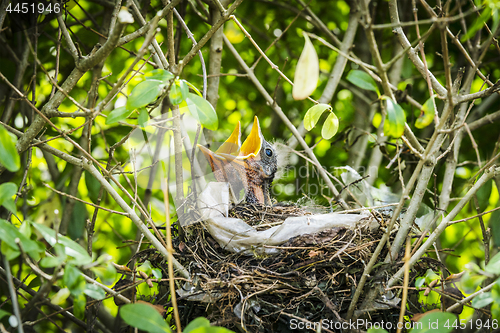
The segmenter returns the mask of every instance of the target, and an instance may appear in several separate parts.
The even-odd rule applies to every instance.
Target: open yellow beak
[[[239,151],[241,144],[241,126],[239,120],[230,137],[219,147],[215,153],[216,154],[221,154],[219,153],[228,154],[235,154]]]
[[[241,126],[239,121],[229,138],[218,148],[216,152],[213,152],[204,146],[199,144],[197,145],[206,158],[209,163],[211,168],[214,173],[217,180],[220,181],[228,181],[228,177],[225,171],[224,167],[230,163],[223,155],[230,156],[236,156],[240,149],[241,143]]]
[[[255,157],[259,153],[262,146],[262,135],[259,122],[256,115],[254,118],[254,123],[250,134],[244,142],[241,147],[238,157],[240,159],[246,159],[251,157]]]
[[[214,152],[199,144],[198,146],[209,162],[211,167],[214,172],[217,170],[222,170],[227,163],[234,162],[241,166],[244,166],[244,161],[250,158],[255,157],[259,154],[263,140],[259,122],[257,117],[255,115],[253,126],[251,132],[245,141],[241,145],[241,126],[239,121],[230,137]]]
[[[257,117],[255,115],[253,126],[251,132],[247,138],[242,144],[238,154],[235,157],[235,153],[231,154],[220,153],[220,155],[230,162],[234,162],[243,167],[245,160],[255,157],[258,155],[261,149],[263,140],[259,122]]]

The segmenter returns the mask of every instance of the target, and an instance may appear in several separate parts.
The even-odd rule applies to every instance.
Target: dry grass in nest
[[[318,233],[299,236],[278,247],[282,251],[276,256],[245,256],[225,251],[200,224],[195,224],[185,229],[185,241],[174,240],[175,258],[191,272],[193,285],[183,285],[184,291],[187,287],[191,294],[178,297],[179,310],[184,325],[199,316],[205,316],[213,323],[237,331],[258,332],[290,332],[290,319],[317,322],[323,320],[342,321],[364,269],[383,234],[381,228],[371,234],[365,225],[355,229],[335,228]],[[287,217],[311,214],[303,209],[292,206],[263,207],[245,204],[234,207],[229,216],[244,219],[247,223],[262,228],[282,223]],[[401,259],[392,265],[382,264],[388,250],[384,249],[380,255],[380,262],[372,272],[371,277],[365,286],[366,292],[379,281],[383,285],[392,274],[403,265]],[[400,307],[389,304],[385,310],[378,310],[370,313],[370,320],[397,322]],[[411,281],[415,278],[417,270],[421,276],[430,265],[418,265],[411,273]],[[418,292],[410,290],[409,301],[418,305]]]

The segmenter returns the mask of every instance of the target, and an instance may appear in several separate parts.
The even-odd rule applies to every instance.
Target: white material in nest
[[[200,195],[198,202],[204,224],[208,231],[221,247],[232,252],[249,255],[256,254],[276,254],[280,250],[273,247],[282,245],[292,238],[308,234],[312,234],[338,227],[353,229],[361,223],[369,221],[369,215],[361,214],[347,214],[335,213],[289,217],[280,225],[261,231],[256,229],[240,219],[227,217],[229,206],[230,191],[228,183],[212,182],[207,187]]]

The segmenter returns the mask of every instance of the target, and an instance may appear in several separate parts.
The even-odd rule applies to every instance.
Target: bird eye
[[[273,154],[272,150],[268,148],[267,149],[266,147],[265,152],[268,157],[271,157]]]

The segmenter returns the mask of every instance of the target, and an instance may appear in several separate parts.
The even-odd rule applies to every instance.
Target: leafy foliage
[[[3,125],[0,125],[0,164],[4,166],[8,170],[12,172],[17,171],[20,167],[20,158],[15,148],[16,141],[12,138]]]

